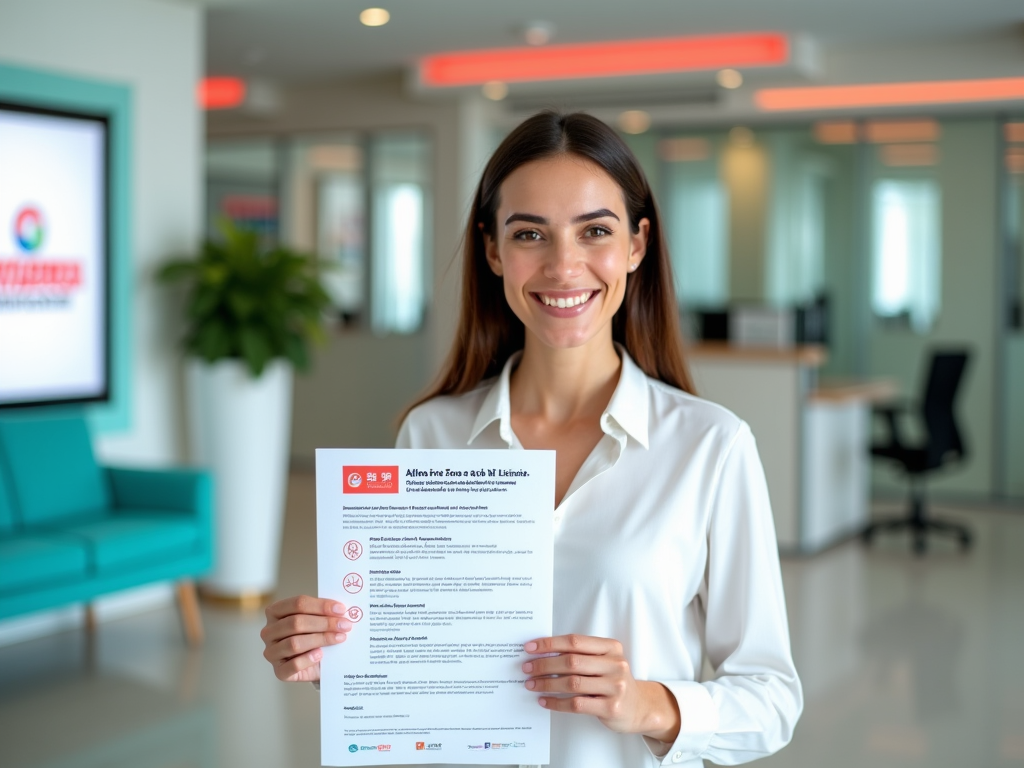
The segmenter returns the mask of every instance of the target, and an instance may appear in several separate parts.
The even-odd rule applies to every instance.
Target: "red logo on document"
[[[399,466],[343,466],[343,493],[371,494],[399,493]]]
[[[354,606],[349,608],[347,612],[347,616],[351,622],[359,622],[363,616],[363,611],[358,607]]]
[[[416,750],[425,750],[425,742],[416,742]]]

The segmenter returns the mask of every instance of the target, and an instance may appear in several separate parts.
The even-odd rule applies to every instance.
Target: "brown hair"
[[[508,357],[524,347],[525,337],[524,325],[511,310],[504,296],[502,278],[494,274],[486,261],[484,234],[494,237],[500,185],[516,169],[529,162],[563,154],[575,155],[595,163],[612,177],[623,191],[632,232],[639,232],[639,221],[646,217],[650,223],[646,255],[635,272],[629,274],[623,303],[613,318],[613,340],[621,343],[640,368],[648,375],[690,393],[696,392],[682,352],[682,340],[670,261],[656,203],[639,162],[619,136],[603,122],[585,113],[561,114],[545,110],[527,119],[509,134],[490,158],[477,188],[464,235],[461,310],[454,342],[441,374],[429,392],[415,402],[409,410],[436,396],[465,394],[486,378],[499,374]]]

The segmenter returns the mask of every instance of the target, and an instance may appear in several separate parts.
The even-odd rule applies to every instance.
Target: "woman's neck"
[[[609,334],[607,338],[595,339],[582,347],[567,349],[553,349],[542,344],[527,333],[522,359],[512,375],[510,386],[511,408],[513,415],[540,418],[552,424],[568,423],[583,418],[599,418],[610,400],[618,381],[621,364]]]

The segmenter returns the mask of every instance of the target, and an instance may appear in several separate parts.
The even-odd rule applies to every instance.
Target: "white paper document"
[[[523,643],[552,633],[554,451],[469,450],[373,450],[319,449],[316,454],[318,569],[320,596],[344,602],[354,626],[345,643],[325,648],[321,666],[321,722],[322,764],[332,766],[447,763],[466,764],[548,764],[551,715],[525,687]]]

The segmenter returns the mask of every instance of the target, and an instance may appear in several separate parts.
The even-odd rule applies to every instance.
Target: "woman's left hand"
[[[636,680],[624,655],[622,646],[617,640],[572,634],[530,641],[524,645],[529,654],[557,654],[527,661],[522,668],[530,676],[525,685],[530,691],[562,695],[542,697],[539,703],[549,710],[595,716],[610,730],[623,733],[640,733],[665,742],[674,742],[679,730],[680,716],[674,696],[660,683]]]

